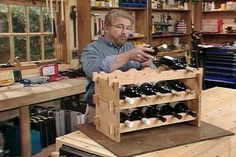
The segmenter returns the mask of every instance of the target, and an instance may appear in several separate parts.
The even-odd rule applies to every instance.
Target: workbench
[[[201,121],[207,122],[214,125],[230,131],[236,133],[236,97],[236,90],[232,89],[217,87],[212,88],[202,92],[202,106],[201,110],[202,114]],[[137,157],[236,157],[236,135],[215,139],[203,141],[186,145],[180,146],[153,152],[137,155]],[[56,149],[58,150],[62,145],[66,145],[74,148],[88,152],[102,156],[107,156],[111,157],[116,156],[93,140],[84,134],[80,131],[75,131],[75,132],[56,138]]]
[[[30,137],[29,114],[29,106],[35,104],[44,102],[57,99],[68,96],[78,94],[85,92],[86,79],[82,78],[78,78],[74,79],[65,79],[60,81],[47,83],[32,87],[25,87],[17,89],[12,90],[0,91],[0,119],[1,121],[12,118],[17,115],[19,115],[20,123],[20,133],[21,155],[23,157],[30,157],[31,155]],[[49,156],[54,149],[55,151],[55,145],[50,146],[40,153],[35,155],[40,157],[45,156]]]

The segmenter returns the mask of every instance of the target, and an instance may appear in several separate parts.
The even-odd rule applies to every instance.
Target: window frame
[[[19,35],[24,35],[26,36],[26,40],[30,40],[30,37],[35,35],[40,37],[41,39],[41,52],[43,52],[44,46],[42,45],[45,35],[49,35],[53,33],[51,32],[44,32],[42,26],[40,31],[41,32],[29,32],[29,23],[28,25],[29,19],[29,11],[28,7],[31,6],[35,6],[40,8],[40,23],[41,27],[43,23],[42,17],[42,13],[43,7],[46,7],[46,1],[35,1],[34,5],[32,1],[27,1],[7,0],[2,0],[2,2],[0,2],[0,4],[7,4],[8,10],[7,16],[9,23],[9,24],[8,28],[11,29],[8,33],[0,33],[0,36],[4,37],[5,36],[9,37],[9,40],[12,40],[17,33],[13,33],[12,31],[12,23],[9,5],[13,5],[24,6],[25,10],[25,15],[27,24],[25,33],[19,33]],[[61,20],[59,15],[55,14],[55,9],[56,11],[55,5],[55,1],[53,1],[54,5],[54,19],[56,24],[57,36],[54,40],[54,51],[55,59],[49,59],[45,60],[44,58],[44,54],[40,54],[43,56],[42,60],[32,61],[30,61],[30,50],[29,52],[30,45],[29,41],[26,41],[27,47],[26,45],[27,51],[26,49],[27,57],[27,61],[26,62],[22,62],[20,63],[24,65],[30,64],[31,67],[33,63],[34,64],[41,65],[43,64],[54,63],[63,63],[67,64],[68,63],[67,58],[67,54],[62,52],[66,52],[67,48],[67,45],[66,40],[62,40],[59,39],[59,33],[63,35],[64,39],[66,39],[66,29],[64,30],[65,32],[60,32],[60,24],[58,23],[63,23],[64,26],[65,24],[65,20],[63,21],[59,21]],[[10,56],[9,60],[14,60],[15,57],[13,52],[14,46],[14,42],[10,41]],[[64,6],[64,11],[65,9],[65,4]]]

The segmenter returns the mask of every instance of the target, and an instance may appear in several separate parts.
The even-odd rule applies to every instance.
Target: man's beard
[[[119,39],[115,40],[115,44],[119,47],[123,45],[127,40],[127,38],[123,39]]]

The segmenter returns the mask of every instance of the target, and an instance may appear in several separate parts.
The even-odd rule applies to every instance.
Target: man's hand
[[[138,61],[142,63],[148,61],[150,59],[154,59],[154,57],[144,52],[154,52],[154,51],[151,47],[150,49],[150,45],[143,44],[143,45],[136,46],[135,48],[127,52],[128,56],[129,56],[129,60],[131,60]]]
[[[150,52],[154,51],[151,47],[150,49],[150,45],[143,44],[145,45],[143,45],[138,46],[131,50],[124,53],[122,53],[116,56],[115,60],[111,65],[110,71],[112,72],[113,71],[119,68],[123,65],[129,61],[137,61],[141,63],[148,64],[143,62],[148,62],[150,60],[154,59],[154,57],[144,52]]]

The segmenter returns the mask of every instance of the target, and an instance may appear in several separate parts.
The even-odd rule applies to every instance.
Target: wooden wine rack
[[[188,122],[196,126],[200,126],[200,119],[201,115],[200,111],[201,105],[201,96],[202,76],[202,72],[199,70],[193,69],[193,71],[185,70],[177,70],[159,71],[146,68],[146,69],[139,71],[132,69],[126,72],[122,72],[117,70],[111,73],[93,73],[93,80],[95,83],[95,93],[93,96],[93,100],[96,107],[96,112],[95,121],[96,129],[111,139],[117,142],[120,142],[122,132],[123,133],[161,126],[184,122]],[[188,115],[184,113],[180,113],[183,117],[182,119],[178,119],[171,116],[164,116],[167,118],[167,122],[162,122],[156,118],[149,118],[150,122],[150,125],[146,125],[139,121],[133,121],[134,127],[130,128],[125,126],[127,125],[120,123],[120,111],[124,109],[133,108],[152,105],[157,104],[173,102],[177,102],[178,101],[185,101],[185,104],[193,111],[197,112],[197,117],[193,117]],[[122,100],[119,99],[119,89],[122,85],[133,84],[140,84],[146,82],[153,82],[164,81],[166,80],[179,80],[185,84],[191,91],[191,93],[185,92],[187,91],[178,92],[178,96],[171,94],[163,94],[163,97],[160,98],[154,95],[152,96],[147,96],[146,100],[139,98],[134,98],[135,103],[131,105]]]

